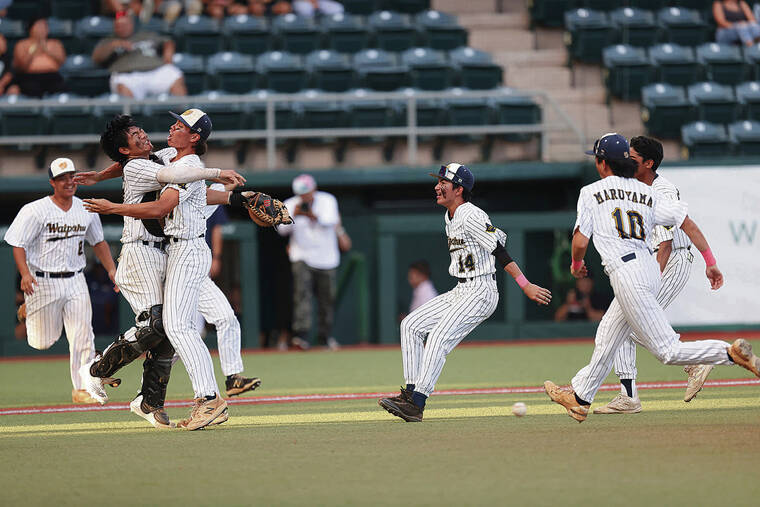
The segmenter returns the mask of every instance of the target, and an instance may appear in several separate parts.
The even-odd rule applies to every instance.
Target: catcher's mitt
[[[240,194],[242,198],[242,206],[247,210],[249,215],[253,222],[260,226],[265,227],[276,226],[282,224],[291,224],[293,221],[285,205],[280,201],[264,193],[251,191],[245,191]]]
[[[17,317],[19,322],[25,322],[27,315],[25,303],[23,303],[18,307],[17,312]]]

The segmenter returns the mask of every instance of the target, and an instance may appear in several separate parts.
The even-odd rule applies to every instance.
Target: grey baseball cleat
[[[691,402],[701,390],[707,378],[714,367],[714,365],[689,365],[684,367],[684,371],[688,374],[687,385],[684,397],[684,402]]]
[[[606,405],[593,410],[593,414],[633,414],[641,412],[642,408],[639,398],[632,398],[624,394],[620,393]]]

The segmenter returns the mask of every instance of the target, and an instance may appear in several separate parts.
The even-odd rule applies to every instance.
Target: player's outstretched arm
[[[90,171],[76,173],[74,177],[74,182],[79,185],[91,186],[101,181],[121,177],[123,174],[123,167],[119,162],[115,162],[100,172]]]
[[[589,238],[582,234],[578,228],[576,228],[573,237],[571,250],[572,260],[570,271],[575,278],[584,278],[587,274],[587,269],[583,259],[587,250],[589,242]]]
[[[160,183],[171,184],[182,184],[202,180],[209,180],[224,184],[230,184],[236,186],[241,186],[246,182],[245,178],[234,170],[224,170],[217,168],[189,167],[183,164],[170,164],[159,169],[156,174],[156,178]]]
[[[20,289],[26,294],[31,295],[34,291],[34,285],[38,284],[36,280],[29,270],[26,260],[26,253],[24,248],[13,246],[13,254],[14,260],[21,276]]]
[[[717,266],[717,262],[710,249],[708,242],[695,222],[687,216],[686,217],[680,227],[687,235],[704,258],[706,265],[706,275],[710,283],[713,290],[719,289],[723,284],[723,276]]]
[[[528,298],[542,305],[547,305],[551,300],[551,291],[529,282],[515,261],[511,258],[503,245],[497,241],[497,245],[492,254],[496,258],[496,263],[501,266],[504,270],[512,276]]]
[[[114,214],[141,219],[156,219],[166,217],[179,203],[179,191],[173,188],[169,188],[163,192],[158,200],[133,204],[128,204],[114,203],[106,199],[83,199],[84,208],[93,213],[106,214]]]

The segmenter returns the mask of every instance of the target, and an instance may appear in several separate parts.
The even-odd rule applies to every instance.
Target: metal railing
[[[185,108],[191,105],[207,104],[264,105],[265,128],[256,130],[226,130],[214,131],[212,140],[265,140],[267,156],[267,169],[276,170],[276,142],[281,139],[326,137],[333,138],[378,137],[402,137],[407,139],[407,161],[409,165],[417,165],[419,136],[522,134],[539,134],[542,155],[547,153],[549,132],[572,130],[578,140],[579,147],[586,146],[585,136],[564,110],[545,92],[501,88],[493,90],[452,90],[437,92],[379,92],[317,93],[308,91],[295,94],[278,94],[263,92],[243,95],[211,94],[181,97],[171,96],[139,100],[117,97],[98,98],[42,99],[5,100],[0,103],[0,116],[6,110],[28,108],[52,109],[108,107],[112,111],[117,105],[124,115],[143,106],[161,106]],[[417,119],[417,102],[434,99],[495,99],[508,96],[531,97],[544,111],[552,109],[560,121],[556,123],[419,126]],[[301,104],[307,102],[333,102],[347,104],[377,101],[397,101],[406,105],[406,126],[380,127],[277,129],[275,112],[279,104]],[[98,134],[68,134],[64,135],[42,135],[0,136],[0,145],[97,144],[100,138]],[[149,132],[150,136],[165,136],[165,132]]]

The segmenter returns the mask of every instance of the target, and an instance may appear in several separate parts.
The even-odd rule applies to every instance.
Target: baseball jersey
[[[141,202],[144,194],[162,189],[162,184],[157,181],[156,174],[164,166],[148,159],[131,159],[125,165],[123,171],[123,203],[128,204],[136,204]],[[144,226],[142,220],[131,217],[125,216],[121,243],[127,243],[140,240],[149,241],[159,241],[163,239],[151,234]]]
[[[495,259],[492,253],[496,248],[498,243],[506,246],[506,235],[503,231],[492,225],[488,215],[481,209],[471,203],[467,202],[456,208],[453,218],[449,217],[448,211],[445,212],[445,226],[451,260],[449,268],[449,274],[454,277],[467,278],[496,273]]]
[[[633,178],[625,178],[617,176],[609,176],[582,188],[580,194],[577,207],[578,216],[574,228],[588,238],[593,238],[594,245],[601,257],[605,270],[609,273],[623,263],[621,257],[630,253],[645,253],[649,256],[649,249],[646,241],[656,224],[680,227],[686,217],[688,206],[682,201],[676,201],[663,197],[651,187]]]
[[[662,242],[672,240],[672,249],[687,248],[692,244],[686,233],[679,228],[668,226],[656,226],[648,241],[651,249],[656,250]],[[680,193],[675,185],[664,177],[660,175],[656,175],[654,180],[652,186],[656,191],[665,197],[674,200],[680,200]]]
[[[86,263],[83,246],[85,239],[91,246],[104,240],[101,222],[98,215],[85,210],[80,199],[76,197],[72,197],[72,207],[66,212],[55,204],[50,195],[23,206],[5,234],[4,240],[12,246],[23,248],[26,252],[27,263],[32,271],[59,272],[75,272],[84,268]]]
[[[204,180],[199,180],[191,183],[166,185],[163,189],[162,193],[170,187],[179,191],[179,203],[167,216],[165,220],[164,233],[169,236],[185,239],[197,238],[204,235],[206,230],[206,218],[204,213],[206,205],[206,186]],[[172,164],[179,165],[184,165],[188,167],[204,167],[198,155],[192,154],[183,157]],[[171,163],[171,148],[155,153],[167,165]]]

